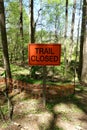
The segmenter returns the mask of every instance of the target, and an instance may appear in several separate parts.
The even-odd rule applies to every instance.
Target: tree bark
[[[35,30],[36,26],[35,28],[34,17],[34,1],[32,0],[30,0],[30,25],[31,23],[30,27],[31,35],[30,34],[31,39],[31,43],[35,43]]]
[[[1,32],[2,46],[3,50],[4,64],[6,71],[8,79],[9,78],[11,78],[11,73],[10,69],[9,56],[8,51],[7,38],[6,30],[5,17],[4,5],[4,1],[2,0],[0,0],[0,22]]]
[[[64,57],[65,69],[65,75],[66,77],[67,64],[67,57],[66,50],[67,44],[66,46],[67,34],[68,22],[68,0],[66,0],[66,4],[65,15],[65,32],[64,39],[65,37],[64,46]]]
[[[23,18],[22,5],[22,0],[19,0],[20,8],[20,34],[22,41],[23,39]]]
[[[19,0],[20,8],[20,36],[22,44],[21,48],[22,46],[22,60],[24,63],[24,47],[23,38],[24,40],[23,31],[23,7],[22,0]]]
[[[73,50],[73,38],[74,30],[75,18],[76,6],[76,0],[74,0],[73,7],[72,17],[71,30],[71,36],[70,37],[71,41],[70,41],[69,54],[68,62],[70,65],[71,59],[71,58]]]
[[[83,0],[83,9],[82,13],[83,11],[82,17],[82,21],[81,32],[80,47],[80,52],[79,67],[79,79],[83,82],[87,84],[87,0]]]
[[[80,0],[80,4],[79,15],[78,25],[77,32],[77,38],[76,49],[76,53],[74,54],[76,54],[75,58],[75,62],[77,62],[78,58],[78,50],[79,46],[80,34],[80,25],[81,21],[80,18],[82,7],[82,0]]]

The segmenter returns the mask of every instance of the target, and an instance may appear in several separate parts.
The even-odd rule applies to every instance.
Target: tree
[[[35,43],[35,30],[34,17],[34,1],[32,0],[30,0],[30,21],[31,27],[30,25],[31,31],[31,35],[30,33],[31,37],[31,43]]]
[[[19,0],[20,8],[20,21],[19,19],[20,23],[20,34],[22,41],[23,39],[23,17],[22,4],[22,0]]]
[[[10,69],[9,56],[8,51],[7,38],[6,30],[5,17],[4,5],[4,1],[2,0],[0,0],[0,19],[1,33],[2,44],[3,52],[4,64],[6,72],[8,78],[11,78],[11,73]]]
[[[82,19],[81,32],[80,47],[80,52],[79,67],[79,79],[83,82],[87,84],[87,59],[86,61],[87,57],[87,0],[83,0],[83,4],[82,15]]]
[[[67,47],[66,42],[67,36],[68,24],[68,0],[66,0],[66,4],[65,15],[65,32],[64,39],[65,37],[64,46],[64,57],[65,69],[65,76],[66,74],[67,67],[67,63],[66,50],[66,45]]]
[[[20,8],[20,18],[19,22],[20,26],[20,34],[22,45],[22,60],[24,63],[24,47],[23,38],[24,40],[23,35],[23,11],[22,6],[23,8],[22,4],[22,0],[19,0]]]
[[[28,15],[25,9],[25,5],[24,5],[22,0],[22,13],[23,14],[22,19],[23,25],[21,28],[21,11],[19,3],[19,1],[17,0],[13,1],[13,0],[12,1],[7,3],[7,5],[5,9],[6,9],[6,17],[7,33],[8,40],[9,54],[10,62],[17,62],[17,61],[19,62],[20,60],[21,63],[25,61],[25,58],[27,58],[27,51],[24,50],[27,50],[27,44],[29,41],[29,32],[28,28],[29,26],[29,22]]]
[[[6,31],[5,16],[4,5],[4,1],[2,0],[0,0],[0,20],[1,32],[2,44],[3,52],[4,62],[4,66],[6,71],[5,72],[5,80],[6,86],[5,87],[6,91],[4,92],[3,92],[5,96],[8,101],[9,116],[9,117],[12,121],[13,109],[13,105],[11,99],[9,97],[8,93],[7,89],[8,91],[7,78],[10,78],[11,80],[11,73],[10,68],[9,57],[8,52],[7,37]]]
[[[64,3],[61,2],[63,1],[51,0],[53,1],[49,0],[49,1],[47,0],[47,1],[46,5],[45,3],[43,3],[42,16],[42,25],[43,29],[45,28],[47,32],[48,30],[47,38],[48,36],[48,38],[44,40],[50,42],[54,42],[56,43],[60,41],[60,36],[61,38],[64,31],[64,5],[65,7]],[[44,18],[45,16],[45,20]]]
[[[68,62],[70,62],[67,64],[70,64],[71,60],[71,58],[73,50],[73,40],[74,34],[73,36],[74,32],[75,21],[75,17],[76,7],[76,0],[74,0],[73,7],[72,17],[71,28],[71,35],[70,37],[71,41],[70,41],[69,54]]]

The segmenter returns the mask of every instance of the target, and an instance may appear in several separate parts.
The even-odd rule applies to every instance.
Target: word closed
[[[28,47],[29,63],[29,65],[44,65],[42,66],[49,65],[60,65],[60,61],[61,51],[61,44],[29,44]]]

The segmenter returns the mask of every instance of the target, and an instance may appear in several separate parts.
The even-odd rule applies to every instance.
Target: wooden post
[[[43,105],[45,108],[46,104],[46,66],[43,66]]]

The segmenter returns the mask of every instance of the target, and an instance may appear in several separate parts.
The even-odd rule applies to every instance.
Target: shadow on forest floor
[[[77,87],[80,85],[77,85],[75,90],[76,90],[74,95],[71,95],[67,97],[61,97],[63,98],[58,97],[51,99],[47,99],[46,106],[46,108],[43,107],[42,101],[41,97],[40,99],[32,99],[32,97],[30,97],[28,92],[26,91],[18,92],[11,95],[11,97],[14,102],[14,108],[13,123],[9,121],[7,121],[7,124],[3,123],[0,119],[0,126],[1,126],[0,130],[70,130],[86,130],[87,128],[87,87],[81,88],[83,87]],[[22,74],[15,77],[18,80],[26,81],[26,82],[34,84],[39,83],[41,84],[42,83],[42,79],[37,81],[37,79],[30,79],[30,77]],[[62,83],[67,83],[67,82],[63,80],[57,79],[57,81],[59,81]],[[56,84],[53,82],[51,82],[51,84]],[[5,112],[7,108],[4,108]],[[1,100],[3,100],[2,98]]]
[[[7,128],[4,128],[0,129],[1,130],[22,130],[20,129],[27,130],[64,130],[70,130],[68,129],[75,130],[86,130],[87,128],[87,91],[86,87],[82,90],[76,87],[75,95],[74,95],[67,97],[53,99],[47,100],[46,106],[45,110],[42,104],[42,100],[40,99],[29,99],[28,94],[29,93],[24,92],[18,93],[18,94],[13,96],[13,100],[15,101],[14,113],[13,120],[14,124],[8,123],[8,125],[7,127],[3,124],[0,122],[1,125]]]

